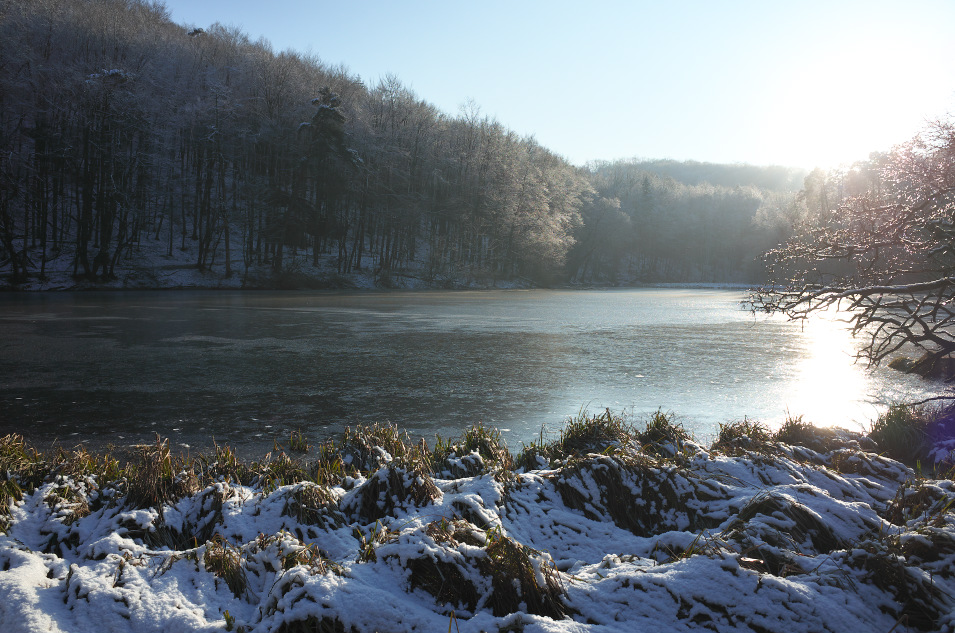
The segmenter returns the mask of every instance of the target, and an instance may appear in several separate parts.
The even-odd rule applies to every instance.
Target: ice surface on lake
[[[684,425],[704,440],[711,438],[720,423],[750,417],[774,426],[790,414],[818,424],[857,428],[870,422],[886,404],[933,395],[940,386],[886,369],[870,372],[851,358],[858,344],[831,320],[800,325],[777,318],[755,318],[739,308],[742,291],[670,288],[602,291],[326,292],[121,292],[0,296],[0,316],[6,334],[0,342],[1,432],[31,432],[48,441],[83,429],[92,442],[113,442],[118,431],[135,443],[150,442],[157,432],[181,444],[206,447],[213,436],[255,456],[299,427],[315,438],[359,422],[397,424],[415,436],[454,435],[475,422],[511,429],[505,435],[513,450],[544,433],[555,434],[567,418],[584,410],[626,412],[639,419],[659,409],[676,413]]]

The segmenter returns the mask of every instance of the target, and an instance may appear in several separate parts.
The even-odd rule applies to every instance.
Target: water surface
[[[749,416],[776,425],[789,413],[823,425],[857,427],[870,421],[886,403],[933,394],[938,386],[887,370],[869,372],[852,361],[856,344],[838,324],[824,319],[804,325],[753,316],[739,308],[741,292],[720,290],[642,289],[634,290],[353,293],[225,292],[181,291],[0,295],[0,433],[22,432],[38,442],[134,444],[167,435],[175,444],[205,450],[213,437],[256,457],[299,427],[315,440],[355,423],[390,422],[416,436],[455,435],[477,420],[502,429],[512,450],[538,437],[542,428],[555,433],[569,415],[608,408],[641,417],[660,409],[674,411],[687,428],[706,441],[721,423]]]

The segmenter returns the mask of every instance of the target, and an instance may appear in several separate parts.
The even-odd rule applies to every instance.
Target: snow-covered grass
[[[355,631],[686,631],[955,631],[955,486],[950,478],[925,479],[903,464],[878,454],[872,440],[848,431],[816,430],[795,419],[774,435],[752,422],[726,427],[712,447],[704,448],[662,412],[637,429],[608,413],[575,419],[558,441],[529,445],[514,459],[495,430],[480,427],[431,448],[388,426],[361,427],[312,446],[298,435],[295,457],[279,449],[256,462],[240,462],[226,446],[209,455],[187,459],[171,453],[161,440],[124,461],[79,450],[39,453],[15,435],[0,439],[0,622],[1,631]]]

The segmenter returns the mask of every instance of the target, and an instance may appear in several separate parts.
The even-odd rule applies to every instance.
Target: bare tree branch
[[[916,347],[923,353],[913,369],[925,375],[953,376],[955,344],[955,122],[937,122],[916,139],[856,166],[847,173],[829,175],[831,183],[842,189],[861,181],[868,185],[845,196],[829,209],[821,208],[801,224],[789,241],[766,254],[772,282],[752,293],[747,302],[754,312],[782,313],[792,319],[807,319],[818,313],[834,309],[842,310],[854,336],[862,337],[867,341],[858,356],[873,365]],[[818,176],[812,186],[821,187]]]

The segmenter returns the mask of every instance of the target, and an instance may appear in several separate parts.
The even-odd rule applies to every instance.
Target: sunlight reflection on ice
[[[856,354],[865,339],[853,339],[847,325],[840,317],[845,316],[832,313],[819,316],[806,322],[801,334],[805,347],[802,358],[798,362],[797,377],[784,397],[789,412],[819,426],[839,426],[854,428],[868,424],[891,403],[891,394],[871,394],[872,383],[866,377],[868,369],[864,361],[856,361]]]
[[[15,433],[30,429],[53,440],[81,428],[95,441],[112,442],[119,431],[133,443],[150,442],[158,432],[197,447],[210,439],[248,449],[256,458],[299,427],[318,439],[358,423],[394,423],[414,437],[454,437],[476,421],[500,428],[511,449],[540,437],[542,427],[557,432],[573,416],[610,410],[630,414],[638,427],[658,410],[670,411],[703,442],[711,441],[721,424],[749,417],[776,429],[790,413],[812,423],[853,428],[870,423],[887,402],[921,399],[937,393],[938,385],[882,367],[873,372],[852,359],[859,345],[837,321],[821,319],[801,324],[741,310],[739,290],[649,289],[377,293],[139,293],[107,295],[109,311],[125,318],[109,328],[70,316],[105,304],[103,294],[0,297],[0,311],[18,318],[3,322],[8,335],[0,341],[0,425]],[[32,318],[34,314],[67,315],[52,321]],[[159,309],[176,305],[176,319]]]

